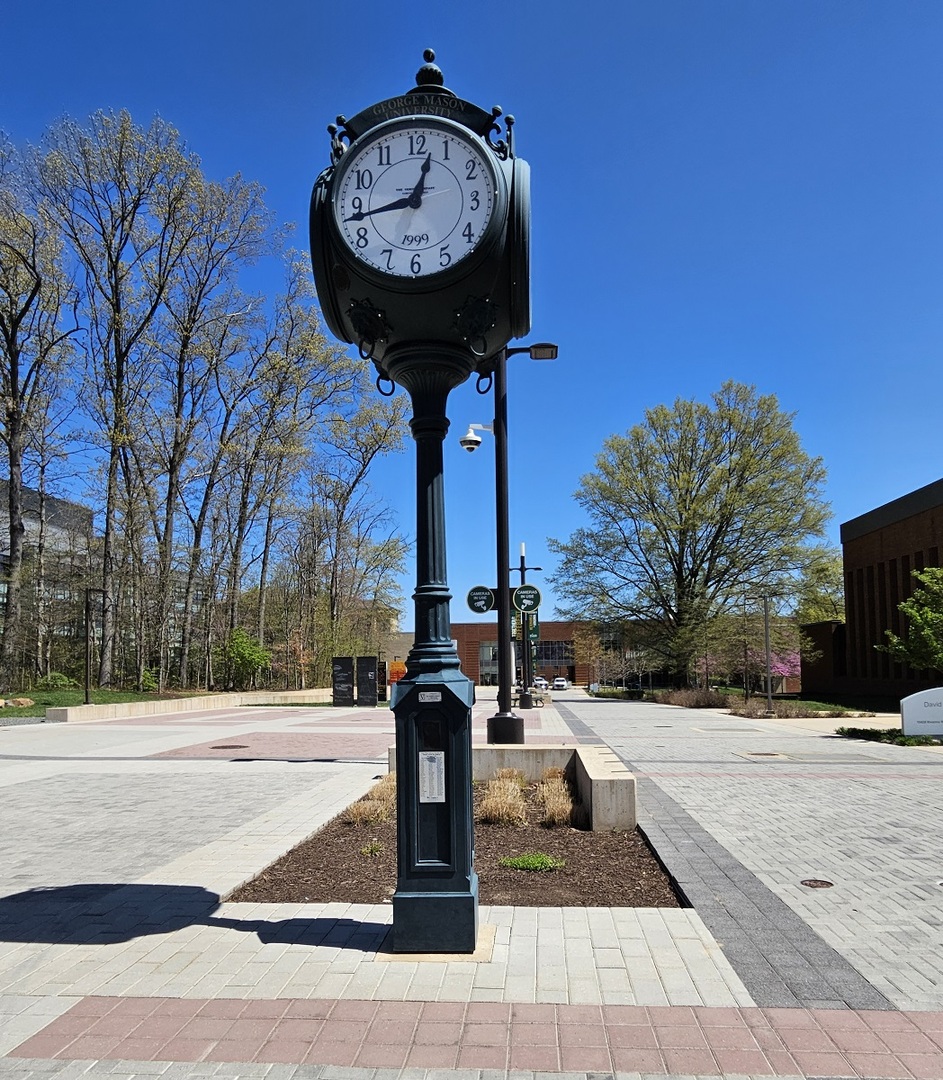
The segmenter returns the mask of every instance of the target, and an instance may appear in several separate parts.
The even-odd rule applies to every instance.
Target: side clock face
[[[405,279],[423,278],[446,270],[465,259],[479,247],[494,216],[497,198],[495,173],[486,148],[471,135],[449,126],[420,121],[380,129],[354,144],[342,158],[335,182],[333,210],[338,233],[357,259],[382,274]]]

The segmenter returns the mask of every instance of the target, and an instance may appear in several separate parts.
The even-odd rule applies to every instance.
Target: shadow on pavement
[[[294,943],[371,951],[377,948],[389,932],[390,924],[334,918],[299,918],[277,921],[215,917],[213,913],[219,908],[219,895],[197,886],[99,883],[37,888],[0,898],[0,941],[58,944],[108,944],[128,941],[143,936],[172,933],[193,925],[213,926],[257,934],[262,943]]]

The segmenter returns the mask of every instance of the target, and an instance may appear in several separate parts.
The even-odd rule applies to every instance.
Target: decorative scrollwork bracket
[[[488,144],[498,157],[504,160],[513,157],[513,128],[515,120],[512,114],[505,117],[505,138],[494,138],[502,135],[501,128],[497,121],[504,111],[498,106],[492,106],[492,124],[487,133]]]

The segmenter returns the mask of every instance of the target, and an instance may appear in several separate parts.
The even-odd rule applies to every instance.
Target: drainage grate
[[[244,749],[248,748],[248,744],[221,744],[212,746],[211,749],[231,750],[234,749]]]
[[[691,731],[696,731],[702,733],[758,733],[769,734],[761,729],[741,726],[735,727],[712,727],[692,727]]]

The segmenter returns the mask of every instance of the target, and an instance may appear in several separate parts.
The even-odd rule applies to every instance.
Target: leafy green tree
[[[799,625],[829,620],[844,621],[844,583],[842,553],[840,549],[822,548],[818,558],[811,560],[797,584],[795,614]]]
[[[576,497],[591,522],[564,542],[550,539],[550,547],[562,557],[553,584],[567,603],[562,613],[570,618],[629,619],[646,625],[651,644],[678,681],[687,679],[703,638],[703,624],[749,596],[792,593],[796,579],[818,554],[813,541],[822,534],[829,514],[821,492],[826,474],[821,460],[805,454],[793,425],[793,416],[781,410],[775,395],[759,395],[754,387],[728,381],[712,397],[711,405],[679,399],[670,408],[662,405],[646,411],[645,422],[606,440],[593,472],[583,477]]]
[[[240,626],[230,630],[224,649],[223,661],[229,676],[229,685],[236,689],[247,689],[257,675],[271,663],[271,654],[256,639]]]
[[[898,609],[907,619],[906,638],[899,637],[889,630],[885,631],[888,645],[881,647],[896,659],[918,669],[935,669],[943,672],[943,568],[927,568],[913,572],[912,576],[918,584],[910,597],[898,605]]]

